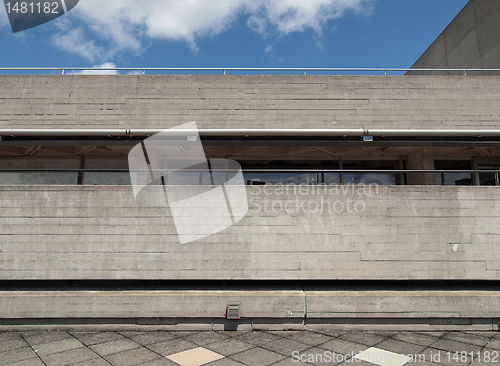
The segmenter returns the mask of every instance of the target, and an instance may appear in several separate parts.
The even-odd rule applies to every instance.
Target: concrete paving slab
[[[102,356],[110,355],[116,353],[121,352],[140,347],[139,344],[128,339],[118,339],[120,340],[108,341],[110,342],[101,343],[90,346],[93,351]]]
[[[387,338],[387,336],[378,334],[371,332],[350,332],[341,336],[340,338],[346,340],[370,346],[376,345]]]
[[[193,343],[183,339],[178,338],[180,339],[176,339],[153,344],[148,346],[149,349],[164,356],[168,356],[176,353],[192,349],[199,347],[199,346]]]
[[[345,355],[351,355],[356,354],[368,348],[366,345],[338,338],[331,341],[325,343],[317,347],[333,352],[338,353]]]
[[[446,332],[434,331],[422,331],[418,332],[415,332],[422,334],[435,337],[441,337],[446,334]]]
[[[216,353],[207,349],[202,347],[197,348],[181,352],[168,356],[167,358],[173,361],[181,366],[198,366],[202,365],[224,358],[224,356]]]
[[[19,337],[20,337],[20,333],[12,331],[9,331],[5,332],[0,332],[0,342],[4,340],[16,339],[14,338]]]
[[[121,352],[106,356],[104,358],[113,365],[128,366],[138,365],[148,361],[151,361],[156,359],[163,358],[160,355],[147,349],[143,348],[137,348]]]
[[[196,333],[198,333],[198,331],[173,331],[170,333],[176,337],[176,338],[180,338],[195,334]]]
[[[129,334],[129,335],[122,333],[124,335],[133,340],[133,341],[145,346],[170,340],[177,338],[172,332],[157,331],[159,332],[134,332],[134,334]]]
[[[286,356],[258,347],[245,351],[231,356],[231,359],[235,360],[244,364],[248,366],[266,366],[277,362],[282,360],[286,358]]]
[[[472,365],[487,365],[498,364],[500,361],[500,351],[494,349],[488,348],[484,348],[481,352],[476,354],[474,359],[472,363]]]
[[[110,366],[111,364],[105,360],[101,358],[98,358],[89,360],[85,361],[83,361],[70,365],[73,366]]]
[[[294,330],[279,330],[277,331],[268,331],[269,334],[273,334],[278,336],[281,337],[289,337],[294,335],[298,332]]]
[[[271,342],[280,338],[274,334],[268,332],[256,331],[254,332],[248,332],[241,335],[237,336],[237,339],[241,340],[241,341],[253,344],[257,346],[258,346]]]
[[[35,352],[29,347],[23,347],[23,348],[2,352],[0,352],[0,365],[8,365],[15,362],[30,359],[39,359]]]
[[[364,366],[373,366],[374,364],[361,360],[357,361],[356,361],[355,365]],[[351,361],[345,361],[339,364],[338,365],[346,366],[353,365],[353,362]]]
[[[38,358],[32,358],[24,360],[13,362],[15,363],[9,363],[8,366],[47,366]]]
[[[207,332],[201,332],[191,335],[184,337],[184,339],[188,341],[196,344],[200,346],[204,346],[214,342],[224,340],[228,338],[226,335],[219,332],[205,331]]]
[[[376,347],[372,347],[354,356],[354,358],[359,359],[381,366],[402,366],[411,360],[411,358],[404,355],[388,351]]]
[[[287,338],[313,346],[316,346],[327,342],[335,338],[324,334],[313,332],[307,332],[299,331],[293,335]]]
[[[206,366],[243,366],[245,365],[241,363],[226,357],[227,358],[225,358],[206,364]]]
[[[28,343],[32,345],[36,345],[44,343],[49,343],[55,341],[74,338],[66,332],[58,331],[50,331],[46,332],[40,331],[30,331],[28,332],[22,332],[21,335]]]
[[[251,331],[243,330],[238,330],[234,331],[215,331],[217,332],[232,338],[236,338],[242,336],[246,334],[252,333]]]
[[[290,364],[298,365],[296,364],[304,365],[302,364],[321,365],[336,365],[346,360],[345,355],[338,354],[334,354],[330,351],[326,351],[319,348],[315,347],[306,350],[299,354],[294,357],[293,356],[283,360],[283,364]],[[302,363],[302,360],[307,361]]]
[[[63,352],[79,348],[85,346],[81,342],[74,338],[66,339],[39,344],[30,344],[37,354],[41,356],[48,355],[55,353]]]
[[[400,332],[390,337],[393,339],[399,340],[404,342],[411,343],[423,346],[428,346],[430,345],[439,339],[440,338],[436,337],[425,334],[414,332]]]
[[[172,361],[167,359],[168,358],[159,358],[161,359],[157,359],[150,361],[148,361],[140,365],[143,366],[179,366],[179,365]]]
[[[499,333],[495,331],[465,331],[464,333],[477,335],[480,336],[485,337],[490,339],[494,337]]]
[[[348,333],[348,331],[346,330],[341,330],[335,329],[331,330],[320,328],[322,329],[317,330],[317,332],[331,337],[336,338],[341,336],[344,334]]]
[[[489,341],[487,338],[472,334],[467,334],[459,332],[450,332],[443,336],[443,339],[447,339],[459,342],[474,344],[479,346],[483,346],[483,347],[487,345]]]
[[[60,352],[43,355],[39,355],[44,363],[51,366],[62,366],[80,362],[87,362],[93,359],[100,358],[100,356],[91,350],[86,347],[82,347],[74,349],[68,350],[64,350]]]
[[[237,339],[231,338],[225,340],[212,343],[205,346],[208,349],[223,355],[229,356],[252,348],[256,346],[249,343],[243,342]]]
[[[445,351],[458,352],[468,352],[466,353],[475,352],[479,352],[483,347],[468,343],[458,342],[445,339],[442,338],[432,344],[432,348],[440,349]]]
[[[282,338],[263,345],[261,347],[284,355],[291,358],[293,352],[300,352],[313,347],[309,345],[286,338]]]
[[[222,358],[206,364],[213,365],[296,365],[301,363],[293,362],[292,352],[296,351],[300,354],[322,354],[335,352],[348,359],[353,355],[371,348],[394,353],[422,357],[406,363],[422,366],[436,364],[453,366],[468,365],[472,362],[471,352],[484,354],[489,351],[491,356],[500,351],[500,338],[496,338],[497,332],[450,331],[446,332],[414,332],[338,331],[333,329],[319,332],[298,331],[276,332],[263,331],[247,332],[174,332],[168,331],[102,332],[75,332],[33,331],[20,333],[33,342],[28,345],[18,332],[0,332],[0,347],[12,349],[0,351],[0,366],[8,365],[23,366],[53,365],[57,366],[70,364],[80,366],[124,365],[167,366],[179,365],[166,357],[200,348],[198,344],[188,341],[211,342],[201,348],[213,353],[220,354]],[[352,361],[343,364],[342,359],[331,362],[319,359],[305,364],[352,365]],[[454,360],[454,352],[468,352],[467,361],[462,361],[460,353]],[[475,358],[473,365],[486,365],[485,359]],[[361,360],[356,365],[374,365]],[[376,346],[369,346],[365,343],[378,342]],[[83,341],[94,344],[86,346]],[[317,346],[312,344],[320,342]]]
[[[125,338],[122,335],[116,332],[71,332],[72,335],[83,343],[88,346],[100,343],[116,340]]]
[[[417,354],[423,351],[427,347],[392,339],[387,339],[377,344],[377,348],[389,351],[400,354]]]
[[[2,352],[20,348],[26,347],[27,345],[26,341],[19,336],[15,337],[11,339],[0,340],[0,352]]]
[[[493,338],[495,339],[491,339],[486,346],[488,348],[499,350],[500,350],[500,339],[499,339]]]
[[[449,359],[448,356],[447,351],[440,349],[430,347],[425,350],[421,353],[425,358],[425,362],[430,362],[434,364],[438,364],[448,366],[457,366],[468,365],[472,362],[472,358],[467,357],[467,361],[463,362],[459,360],[457,361],[451,359],[451,356]]]

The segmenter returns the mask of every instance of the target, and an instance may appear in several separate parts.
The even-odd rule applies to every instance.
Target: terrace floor
[[[308,331],[163,331],[102,331],[94,332],[72,331],[30,331],[0,332],[0,365],[149,365],[172,365],[191,366],[204,365],[294,365],[301,364],[326,365],[348,364],[394,366],[417,363],[423,366],[429,364],[452,365],[490,365],[500,362],[500,333],[493,331],[430,331],[424,332],[388,331],[342,331],[336,330],[316,332]]]

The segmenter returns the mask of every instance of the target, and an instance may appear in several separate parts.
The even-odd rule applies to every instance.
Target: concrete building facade
[[[415,63],[411,68],[423,69],[498,69],[500,62],[500,24],[498,20],[500,16],[500,6],[496,0],[471,0],[450,24]],[[494,71],[475,71],[471,74],[480,75],[499,75]],[[443,74],[443,71],[433,71],[419,72],[413,71],[408,74]],[[445,73],[456,74],[461,72],[449,71]]]
[[[139,75],[115,76],[5,76],[0,76],[0,222],[0,322],[7,327],[41,324],[59,326],[72,325],[154,326],[214,329],[270,328],[363,327],[386,325],[390,327],[432,329],[460,327],[497,329],[500,302],[497,288],[500,265],[499,192],[500,140],[500,76],[488,75],[343,76]],[[129,175],[127,155],[133,147],[156,132],[196,120],[206,158],[236,160],[244,171],[249,211],[243,219],[219,233],[185,244],[180,244],[170,207],[143,207],[136,202]],[[195,196],[204,184],[174,187],[184,194]],[[239,304],[239,319],[227,319],[229,304]],[[463,10],[480,5],[474,0]]]

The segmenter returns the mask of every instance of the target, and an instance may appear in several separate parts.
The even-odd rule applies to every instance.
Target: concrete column
[[[408,156],[407,168],[410,170],[434,170],[434,160],[433,149],[430,147],[426,147],[422,148],[419,148],[409,155]],[[411,174],[408,174],[409,180],[409,185],[436,185],[435,173],[429,173],[425,174],[423,173],[415,173]]]

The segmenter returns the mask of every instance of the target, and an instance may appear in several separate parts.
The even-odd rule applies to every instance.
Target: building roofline
[[[186,135],[190,133],[196,133],[201,136],[210,137],[214,136],[221,137],[319,137],[358,137],[367,136],[390,137],[432,137],[436,136],[445,137],[500,137],[500,129],[496,130],[466,130],[411,129],[365,129],[362,128],[358,129],[199,129],[195,130],[185,129],[0,129],[0,136],[11,137],[127,137],[147,137],[161,132],[167,130],[173,135]]]

